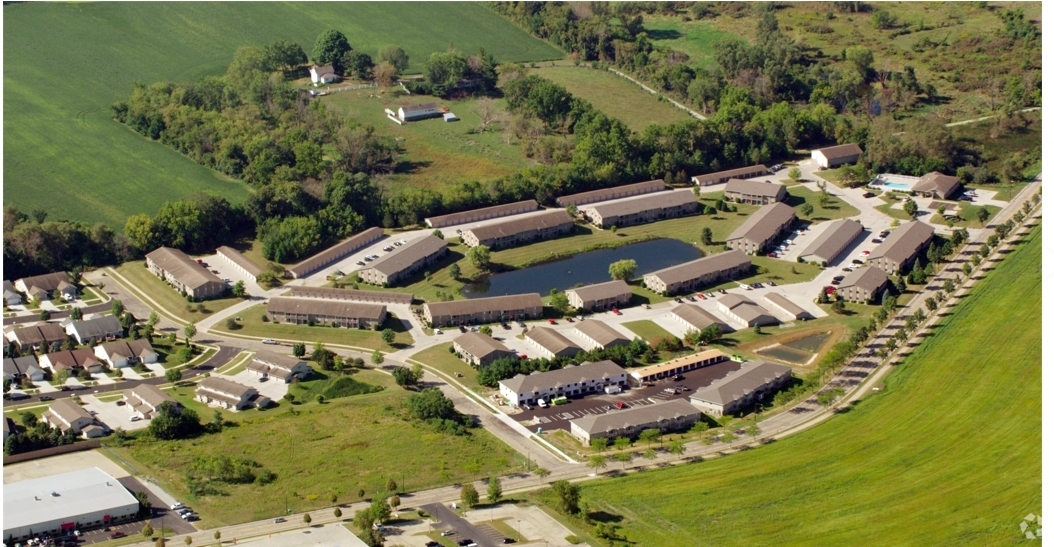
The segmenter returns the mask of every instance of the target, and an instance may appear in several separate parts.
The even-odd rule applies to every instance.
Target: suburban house
[[[691,403],[707,414],[716,417],[754,410],[754,405],[786,385],[791,380],[791,368],[789,367],[764,361],[744,362],[739,369],[713,382],[708,386],[698,390],[690,396]]]
[[[94,348],[94,352],[97,357],[109,363],[112,368],[122,368],[134,365],[138,363],[148,364],[157,363],[158,355],[148,340],[144,339],[136,340],[121,340],[100,345]]]
[[[666,189],[665,181],[659,179],[644,182],[606,188],[568,195],[556,198],[556,202],[561,206],[566,207],[573,205],[579,207],[585,204],[646,194],[661,191]]]
[[[919,221],[911,221],[899,226],[888,236],[884,242],[874,249],[867,259],[867,265],[877,267],[890,274],[899,273],[913,266],[915,259],[924,252],[927,246],[931,241],[935,232],[934,228],[929,225]]]
[[[769,174],[767,166],[758,164],[753,166],[739,168],[712,173],[693,176],[691,179],[693,183],[699,186],[709,186],[724,183],[733,180],[764,176]]]
[[[371,227],[358,234],[354,235],[327,249],[316,254],[289,268],[288,271],[294,279],[301,279],[343,258],[384,237],[383,229],[376,227]]]
[[[441,116],[439,106],[433,102],[419,104],[399,107],[397,114],[400,121],[405,122]]]
[[[217,249],[217,253],[220,258],[234,266],[236,270],[246,276],[255,283],[258,277],[264,270],[258,265],[240,252],[233,248],[228,246],[222,246]]]
[[[608,282],[571,288],[565,291],[571,306],[577,309],[589,311],[607,310],[628,304],[632,297],[632,293],[628,284],[622,279]]]
[[[425,218],[425,224],[431,228],[437,228],[487,220],[518,214],[536,211],[539,207],[538,202],[532,199],[506,204],[460,212],[440,216]]]
[[[807,263],[817,263],[824,267],[835,264],[836,260],[857,238],[863,231],[862,225],[856,221],[845,219],[840,219],[828,223],[819,234],[799,255],[800,260]]]
[[[731,324],[739,328],[745,328],[760,325],[766,325],[778,323],[779,321],[758,304],[744,296],[737,294],[728,294],[718,299],[718,309],[731,319]]]
[[[519,374],[513,377],[499,382],[499,391],[502,397],[509,405],[516,406],[534,403],[539,400],[551,400],[558,397],[575,397],[593,393],[602,393],[610,386],[626,387],[627,378],[625,369],[610,360],[595,362],[585,362],[578,366],[570,365],[566,367],[543,372],[535,372],[529,375]]]
[[[557,357],[571,357],[582,351],[583,349],[558,332],[552,329],[544,327],[534,327],[525,334],[525,338],[528,343],[537,349],[548,359],[553,359]]]
[[[733,330],[726,323],[709,312],[698,306],[685,303],[678,305],[671,309],[671,315],[690,330],[697,330],[701,331],[713,325],[717,325],[721,332],[729,332]]]
[[[634,438],[646,429],[658,429],[663,432],[688,429],[701,419],[701,412],[685,399],[674,399],[674,400],[647,405],[637,406],[624,410],[602,414],[593,414],[570,421],[570,433],[581,442],[588,447],[593,439],[613,439],[617,437]]]
[[[791,316],[795,320],[802,320],[812,318],[811,314],[796,304],[787,297],[779,293],[771,292],[765,295],[765,299],[776,309]]]
[[[42,301],[51,299],[56,290],[62,294],[63,299],[70,301],[74,300],[77,295],[76,286],[70,283],[68,273],[63,271],[24,278],[17,280],[14,285],[17,290],[25,294],[31,299],[38,298]]]
[[[712,255],[653,272],[643,276],[644,286],[659,294],[675,294],[696,289],[701,287],[735,279],[748,275],[751,268],[750,258],[740,250],[733,250]]]
[[[422,269],[434,263],[448,254],[447,242],[433,235],[426,236],[413,240],[397,248],[386,255],[377,259],[367,266],[358,271],[359,278],[364,282],[382,286],[389,286],[399,283]]]
[[[260,379],[272,379],[289,383],[295,378],[302,380],[308,377],[313,373],[313,369],[304,360],[269,351],[258,351],[253,357],[252,361],[246,365],[246,369],[256,373]]]
[[[264,408],[270,405],[271,399],[258,393],[256,389],[218,376],[211,376],[200,381],[195,394],[195,399],[206,404],[215,405],[228,410],[236,411],[251,407]]]
[[[557,237],[571,232],[574,226],[573,220],[564,209],[554,209],[540,214],[523,217],[475,227],[464,230],[461,235],[464,242],[468,247],[485,246],[495,250]]]
[[[45,377],[44,371],[40,367],[36,358],[32,355],[10,358],[4,358],[3,363],[3,375],[4,379],[17,383],[21,378],[26,378],[33,382],[43,381]]]
[[[726,243],[729,248],[741,251],[748,254],[764,254],[783,235],[785,231],[793,227],[797,219],[793,208],[781,202],[778,202],[763,206],[755,212],[741,225],[734,230],[726,239]]]
[[[166,281],[182,294],[186,294],[196,300],[201,300],[221,296],[228,289],[227,285],[205,267],[194,260],[180,250],[167,247],[160,247],[146,255],[146,266],[152,273]]]
[[[5,305],[10,306],[18,305],[22,303],[22,297],[15,289],[12,283],[8,280],[3,280],[3,296]]]
[[[456,355],[463,360],[476,367],[485,366],[499,358],[513,356],[514,352],[487,334],[473,331],[462,334],[453,340],[453,348]]]
[[[79,345],[87,344],[91,340],[101,341],[109,339],[119,338],[124,336],[124,329],[116,317],[111,315],[105,315],[82,321],[74,321],[67,326],[65,332],[76,340]]]
[[[628,345],[631,341],[606,323],[593,319],[587,319],[576,323],[575,332],[587,341],[587,346],[591,349],[606,349],[618,345]]]
[[[433,327],[466,325],[538,318],[542,314],[543,304],[539,293],[522,294],[442,302],[433,302],[424,304],[424,317],[426,322]]]
[[[302,298],[274,297],[267,302],[267,313],[270,320],[276,323],[335,325],[348,328],[374,328],[380,325],[387,319],[388,313],[385,305],[355,302],[315,300]]]
[[[68,339],[65,331],[60,325],[52,323],[42,323],[36,326],[17,328],[6,333],[7,340],[18,345],[21,350],[30,347],[47,350],[50,345],[55,342],[64,342]]]
[[[42,420],[53,428],[60,429],[64,434],[68,429],[79,435],[83,433],[85,437],[96,437],[104,434],[103,428],[87,429],[95,424],[95,420],[91,414],[71,399],[65,398],[55,400],[41,416]]]
[[[581,209],[582,214],[592,223],[601,228],[608,228],[612,226],[628,226],[699,213],[699,202],[691,190],[679,190],[653,193],[626,199],[587,206]]]
[[[639,386],[665,378],[682,374],[689,371],[701,368],[727,360],[727,355],[715,349],[704,350],[704,351],[670,360],[666,362],[634,369],[629,375],[634,384]]]
[[[946,175],[938,172],[931,172],[922,176],[912,187],[912,191],[920,193],[924,196],[933,198],[948,199],[963,188],[958,177]]]
[[[398,293],[385,291],[349,289],[326,287],[289,286],[289,296],[294,297],[355,301],[378,303],[411,305],[415,295],[408,293]]]
[[[313,65],[309,69],[312,84],[327,84],[337,81],[341,78],[336,72],[334,67],[331,63],[323,66]]]
[[[65,350],[45,354],[40,357],[40,366],[50,368],[54,373],[61,370],[74,371],[80,369],[84,369],[92,373],[102,372],[104,364],[102,360],[90,349],[86,348],[81,349]]]
[[[819,149],[811,150],[811,157],[821,168],[832,168],[844,164],[857,162],[862,152],[861,148],[855,143],[851,143]]]
[[[783,201],[787,195],[786,187],[782,184],[737,179],[727,182],[724,191],[724,196],[728,200],[755,205],[765,205]]]
[[[177,414],[183,411],[183,405],[156,386],[151,384],[140,383],[130,390],[125,391],[122,398],[133,415],[149,420],[157,414],[160,407],[163,403],[170,403]]]
[[[869,266],[856,269],[844,277],[842,282],[837,288],[837,292],[845,301],[865,303],[878,303],[889,281],[887,273],[880,268]]]

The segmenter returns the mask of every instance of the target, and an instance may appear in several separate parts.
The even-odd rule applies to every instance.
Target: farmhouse
[[[785,185],[766,182],[743,180],[732,180],[725,185],[724,195],[726,199],[754,205],[767,205],[771,203],[782,202],[787,196]]]
[[[688,429],[701,418],[701,412],[690,403],[682,398],[648,405],[635,406],[623,411],[588,415],[570,422],[570,431],[573,436],[581,441],[583,445],[589,446],[592,440],[597,438],[610,439],[621,437],[634,438],[646,429],[658,429],[663,432]]]
[[[409,293],[398,293],[385,291],[345,289],[341,288],[298,286],[290,286],[289,296],[296,297],[354,301],[408,305],[412,303],[414,295]]]
[[[605,349],[619,345],[626,345],[630,343],[630,340],[606,323],[593,319],[588,319],[577,323],[575,329],[576,333],[585,339],[590,349]]]
[[[91,349],[83,348],[84,349],[65,350],[57,352],[48,353],[40,357],[40,365],[49,368],[54,372],[62,370],[73,371],[79,369],[85,369],[92,373],[102,372],[104,364],[95,354]]]
[[[628,284],[622,279],[608,282],[571,288],[565,291],[568,297],[570,305],[575,308],[588,311],[606,310],[619,307],[629,303],[632,297],[632,293]]]
[[[638,386],[664,378],[681,374],[726,360],[728,356],[717,350],[711,349],[674,359],[666,362],[639,368],[633,370],[630,375],[632,382]]]
[[[785,296],[779,293],[771,292],[765,295],[765,299],[774,307],[778,310],[792,316],[794,320],[801,320],[808,319],[812,317],[810,313],[800,307]]]
[[[497,359],[514,355],[512,351],[489,335],[478,332],[467,332],[455,338],[453,342],[453,348],[457,356],[471,365],[478,367],[487,365]]]
[[[32,355],[10,358],[4,358],[3,363],[3,375],[4,379],[14,382],[16,382],[23,378],[26,378],[33,382],[43,381],[45,377],[44,371],[39,366],[36,358]]]
[[[147,420],[151,419],[157,414],[160,407],[163,403],[169,403],[175,413],[180,413],[183,409],[183,405],[156,386],[151,384],[140,383],[130,390],[125,391],[122,398],[133,414]]]
[[[12,283],[8,280],[3,280],[3,297],[5,305],[10,306],[18,305],[22,303],[22,296],[15,289]]]
[[[837,258],[850,246],[863,231],[863,226],[858,222],[846,219],[842,219],[828,223],[819,234],[802,252],[798,257],[803,261],[809,263],[817,263],[824,267],[835,263]]]
[[[851,143],[819,149],[811,150],[811,157],[821,168],[832,168],[844,164],[857,162],[862,152],[861,148],[855,143]]]
[[[918,221],[913,221],[901,225],[894,230],[881,245],[876,248],[867,259],[868,265],[877,267],[891,274],[899,273],[912,266],[914,260],[921,254],[932,239],[935,231],[933,227]]]
[[[837,289],[838,294],[844,299],[851,302],[870,303],[877,303],[888,283],[889,279],[886,272],[879,268],[869,266],[856,269],[847,275]]]
[[[382,238],[385,234],[381,228],[371,227],[358,234],[354,235],[327,249],[303,261],[288,269],[291,276],[295,279],[301,279],[337,261]]]
[[[716,254],[660,270],[644,275],[643,279],[645,287],[660,294],[675,294],[688,290],[693,290],[703,286],[734,279],[747,275],[750,271],[751,265],[750,259],[742,251],[734,250]]]
[[[933,198],[948,199],[952,196],[960,191],[962,187],[958,177],[951,176],[936,172],[931,172],[922,176],[912,188],[913,191],[920,193],[924,196]]]
[[[523,294],[443,302],[425,303],[424,308],[424,318],[431,327],[452,326],[538,318],[544,309],[540,295],[536,293]]]
[[[178,291],[197,300],[212,298],[222,295],[229,287],[204,267],[179,250],[167,247],[161,247],[146,255],[146,266],[157,276],[165,280]]]
[[[605,228],[612,226],[626,226],[645,223],[697,213],[699,209],[698,200],[690,190],[681,190],[648,194],[633,198],[587,206],[581,209],[583,215],[598,227]]]
[[[717,325],[721,332],[729,332],[734,330],[714,315],[697,306],[685,303],[675,306],[671,311],[671,315],[681,323],[687,326],[689,330],[697,330],[701,331],[713,325]]]
[[[740,329],[760,325],[767,325],[779,322],[763,308],[755,302],[741,295],[735,294],[727,294],[718,300],[718,308],[731,319],[731,323]]]
[[[148,340],[144,339],[117,341],[97,346],[93,350],[97,357],[109,363],[111,367],[120,368],[131,366],[137,363],[151,364],[158,362],[158,355]]]
[[[75,285],[69,282],[69,275],[65,272],[55,272],[51,273],[19,279],[15,283],[15,288],[25,294],[31,299],[38,298],[43,301],[50,299],[56,290],[60,292],[65,300],[71,301],[76,298],[77,292]]]
[[[313,373],[313,369],[303,360],[269,351],[258,351],[253,357],[252,361],[246,365],[246,369],[256,373],[260,379],[272,379],[286,383],[290,383],[294,378],[305,379]]]
[[[762,207],[755,212],[741,225],[734,230],[726,239],[726,243],[729,248],[741,251],[745,253],[763,254],[784,232],[792,227],[796,220],[794,209],[786,204],[776,202]]]
[[[464,243],[470,247],[484,246],[494,249],[499,249],[556,237],[569,233],[574,228],[574,222],[564,209],[557,209],[534,215],[471,228],[461,232]]]
[[[301,298],[275,297],[270,299],[267,305],[267,313],[272,321],[276,323],[313,324],[334,325],[350,328],[374,328],[384,322],[388,315],[385,305],[351,302],[314,300]]]
[[[692,182],[699,186],[709,186],[724,183],[732,180],[749,178],[763,176],[769,174],[767,167],[761,164],[752,166],[695,176],[691,177]]]
[[[218,376],[210,376],[200,382],[195,393],[196,400],[208,404],[212,404],[230,410],[236,411],[251,407],[264,408],[270,405],[270,399],[258,393],[256,389]]]
[[[336,72],[332,64],[328,64],[322,66],[314,65],[310,67],[309,71],[312,84],[326,84],[334,82],[340,79],[340,77]]]
[[[32,347],[36,349],[46,348],[55,342],[65,342],[67,338],[66,332],[60,325],[51,323],[42,323],[36,326],[17,328],[6,333],[7,340],[18,345],[20,349],[24,349],[28,347]]]
[[[475,222],[535,211],[540,207],[534,199],[455,213],[440,216],[425,218],[425,224],[431,228],[439,228],[467,223]]]
[[[578,366],[570,365],[566,367],[545,372],[535,372],[529,375],[519,374],[511,378],[499,382],[499,392],[508,404],[515,406],[534,403],[539,400],[550,401],[559,396],[575,397],[593,393],[602,393],[610,386],[625,387],[627,381],[626,370],[610,360],[595,362],[585,362]]]
[[[115,316],[109,315],[96,317],[92,319],[81,321],[74,321],[66,327],[66,334],[73,337],[80,345],[86,344],[93,339],[98,341],[122,337],[124,333],[123,327]]]
[[[434,102],[420,104],[400,107],[397,112],[398,117],[401,121],[406,122],[440,116],[439,106]]]
[[[390,286],[404,280],[423,268],[436,262],[448,254],[447,242],[433,235],[427,235],[404,244],[388,254],[376,260],[369,266],[359,270],[358,275],[363,282],[384,286]]]
[[[698,390],[690,396],[691,403],[707,414],[716,417],[754,410],[753,405],[786,385],[791,380],[791,368],[764,361],[744,362],[739,370],[731,372],[723,378],[716,380],[708,386]]]
[[[544,327],[535,327],[528,331],[525,335],[527,342],[540,351],[546,358],[551,359],[558,357],[571,357],[582,351],[580,347],[558,332],[552,329]]]
[[[217,249],[217,255],[227,262],[233,265],[235,269],[247,277],[254,282],[257,282],[257,277],[265,270],[240,252],[233,248],[228,246],[222,246]]]
[[[555,201],[561,206],[566,207],[574,205],[580,207],[585,204],[657,192],[666,189],[664,181],[659,179],[649,181],[601,189],[558,197]]]
[[[43,421],[53,428],[59,429],[64,433],[68,430],[72,430],[75,434],[80,435],[87,428],[95,423],[93,416],[86,410],[71,399],[59,399],[52,402],[48,410],[41,415]],[[98,435],[93,436],[101,436],[101,429]]]
[[[139,502],[118,480],[96,467],[45,476],[40,478],[5,484],[3,489],[4,525],[3,536],[8,545],[23,542],[30,538],[47,534],[57,537],[77,529],[122,523],[133,520],[140,509]]]

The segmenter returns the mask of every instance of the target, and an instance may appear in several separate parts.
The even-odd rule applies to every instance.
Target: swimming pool
[[[885,187],[905,191],[911,191],[912,185],[905,183],[894,182],[878,180],[871,183],[870,186],[878,188],[881,187]]]

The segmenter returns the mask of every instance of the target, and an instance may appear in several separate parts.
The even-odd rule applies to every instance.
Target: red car
[[[777,258],[776,253],[772,252],[771,252],[767,254],[768,257],[773,258]]]
[[[700,299],[702,300],[706,300],[706,296],[704,294],[700,293],[699,292],[696,296]]]
[[[116,539],[124,537],[126,537],[126,533],[120,531],[116,531],[109,535],[109,539]]]
[[[835,293],[837,289],[833,286],[826,286],[825,289],[826,294],[831,295]]]
[[[622,313],[616,308],[615,308],[611,311],[616,315],[622,315]]]
[[[550,318],[548,320],[549,325],[550,324],[556,324],[556,321],[554,319]]]
[[[625,403],[621,402],[615,402],[614,405],[616,408],[621,409],[625,408],[626,407]]]

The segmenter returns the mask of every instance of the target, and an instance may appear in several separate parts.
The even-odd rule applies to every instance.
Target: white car
[[[137,415],[134,415],[130,417],[130,421],[133,422],[140,421],[141,419],[141,417]]]
[[[277,345],[277,341],[274,339],[266,338],[262,340],[263,345],[264,344],[273,345]]]
[[[740,284],[739,288],[746,290],[750,290],[752,288],[748,285],[744,284]]]
[[[434,334],[439,335],[443,334],[443,333],[440,329],[436,328],[438,329],[434,329]]]

